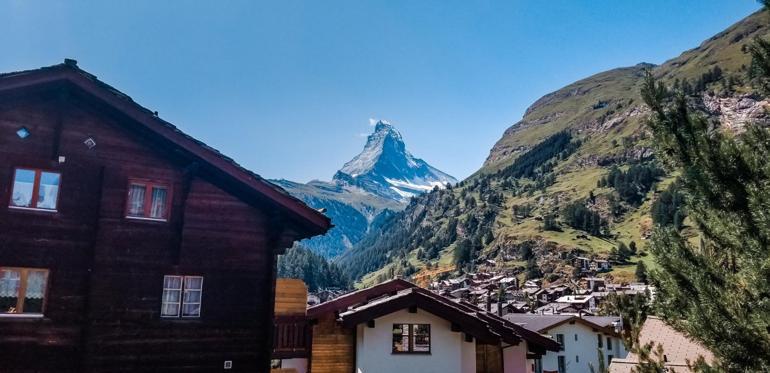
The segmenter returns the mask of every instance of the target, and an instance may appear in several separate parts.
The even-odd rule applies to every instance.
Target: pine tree
[[[647,283],[648,279],[646,266],[645,266],[644,262],[640,260],[637,264],[635,271],[635,275],[638,281],[643,283]]]
[[[703,248],[691,244],[671,226],[656,226],[650,247],[659,268],[651,272],[651,279],[656,288],[656,309],[671,323],[708,347],[718,358],[719,369],[730,372],[770,370],[770,249],[770,175],[767,160],[770,156],[770,130],[748,125],[746,133],[739,137],[729,136],[718,130],[714,132],[705,118],[691,111],[683,94],[669,92],[648,73],[642,89],[642,98],[652,110],[652,118],[649,122],[658,156],[682,174],[682,187],[689,215],[703,239]],[[770,46],[759,43],[751,47],[757,64],[767,64],[762,51],[770,51]],[[770,78],[770,69],[758,71],[763,79]]]
[[[536,261],[534,258],[530,258],[527,262],[526,274],[526,278],[529,279],[535,279],[540,278],[542,277],[542,273],[537,265]]]
[[[638,250],[635,241],[631,241],[628,246],[629,250],[629,251],[632,256],[637,255]]]

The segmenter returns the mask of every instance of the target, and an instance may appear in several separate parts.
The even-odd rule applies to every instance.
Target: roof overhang
[[[420,291],[416,288],[412,288],[389,298],[384,301],[375,302],[370,305],[366,305],[354,310],[341,314],[340,318],[344,326],[349,328],[398,311],[415,307],[442,318],[460,327],[461,331],[474,337],[481,343],[495,344],[507,338],[512,343],[517,343],[521,340],[516,335],[511,335],[506,338],[494,332],[486,322],[455,307],[436,300]]]
[[[239,190],[246,192],[260,202],[279,208],[282,212],[298,225],[301,231],[299,235],[303,238],[323,234],[332,227],[330,219],[320,212],[308,206],[282,189],[239,165],[231,159],[181,131],[172,124],[161,119],[153,112],[134,102],[131,98],[79,68],[73,63],[66,63],[39,69],[12,73],[0,74],[0,95],[8,95],[18,91],[34,89],[39,90],[65,86],[74,88],[117,112],[136,126],[135,130],[152,134],[173,146],[195,162],[208,166],[209,171],[227,178],[237,185]]]

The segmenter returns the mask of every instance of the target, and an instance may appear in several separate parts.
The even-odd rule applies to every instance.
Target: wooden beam
[[[66,87],[63,87],[58,90],[56,101],[56,119],[54,125],[54,131],[52,140],[51,155],[51,159],[56,162],[58,162],[58,158],[60,154],[60,150],[61,136],[67,103],[68,103],[69,91]]]
[[[173,206],[173,200],[171,204],[172,208],[172,216],[169,217],[172,223],[174,235],[172,241],[172,261],[173,265],[179,265],[181,260],[183,241],[183,236],[185,221],[185,214],[187,202],[192,182],[197,174],[199,167],[199,163],[193,162],[183,169],[181,187],[179,192],[180,198],[180,202],[178,206]]]

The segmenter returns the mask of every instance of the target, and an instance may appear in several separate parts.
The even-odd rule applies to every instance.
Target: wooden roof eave
[[[474,337],[481,343],[497,344],[501,340],[501,336],[490,330],[488,324],[473,316],[424,296],[418,292],[412,292],[365,308],[360,310],[356,310],[340,315],[344,327],[352,328],[359,324],[405,309],[412,307],[416,307],[449,321],[460,326],[462,331]]]
[[[332,227],[330,219],[321,213],[309,207],[276,186],[237,165],[231,160],[215,150],[183,133],[171,124],[154,115],[154,113],[133,101],[129,97],[97,79],[92,75],[76,67],[62,64],[36,70],[0,75],[0,94],[35,86],[54,85],[60,82],[68,82],[96,99],[120,112],[133,121],[177,146],[201,163],[209,165],[229,178],[270,201],[281,208],[304,232],[303,237],[310,237],[324,233]]]
[[[401,279],[395,279],[374,286],[369,288],[356,291],[346,294],[327,302],[308,308],[307,313],[308,318],[317,318],[325,314],[344,311],[350,307],[364,303],[381,296],[389,294],[394,294],[399,291],[404,289],[416,287],[416,285]]]

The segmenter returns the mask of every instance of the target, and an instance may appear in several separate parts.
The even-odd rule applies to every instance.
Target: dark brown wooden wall
[[[131,123],[73,90],[64,100],[56,90],[15,97],[0,97],[0,266],[40,267],[50,269],[49,292],[44,320],[0,319],[0,372],[19,370],[116,372],[123,371],[221,371],[224,360],[233,360],[233,372],[261,370],[271,347],[268,334],[273,326],[267,324],[272,308],[271,289],[274,261],[271,237],[275,230],[274,212],[250,206],[226,191],[228,182],[213,178],[160,141],[130,129]],[[14,166],[54,169],[62,173],[58,213],[26,212],[8,209]],[[158,179],[172,182],[173,201],[169,223],[130,220],[124,217],[128,178]],[[202,317],[197,320],[165,320],[160,318],[162,279],[165,274],[204,275]],[[19,139],[14,132],[23,125],[32,133],[28,139]],[[94,137],[98,146],[90,150],[82,143],[88,137]],[[67,157],[63,165],[57,162],[58,154]]]

